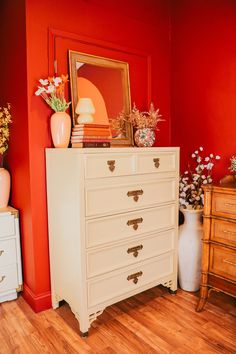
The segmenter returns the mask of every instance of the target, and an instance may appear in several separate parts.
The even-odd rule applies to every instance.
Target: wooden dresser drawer
[[[139,154],[137,157],[137,170],[136,168],[137,173],[141,173],[143,174],[150,173],[167,172],[171,172],[176,171],[178,163],[177,160],[177,155],[173,152],[168,152],[164,153],[158,152],[154,152],[151,154]]]
[[[175,201],[176,195],[176,179],[166,179],[162,180],[153,180],[137,183],[109,185],[97,187],[86,187],[86,216],[91,216],[111,214],[140,208],[152,206],[163,203],[171,202]]]
[[[15,289],[19,286],[18,281],[17,268],[16,264],[12,264],[14,265],[5,266],[0,268],[0,292],[3,292],[8,290]]]
[[[210,266],[209,268],[211,273],[228,278],[229,279],[236,281],[236,251],[227,248],[214,245],[211,245],[210,254]]]
[[[96,276],[122,267],[136,263],[144,260],[173,250],[174,246],[174,230],[170,230],[165,232],[164,232],[140,239],[134,240],[124,244],[120,245],[112,246],[98,250],[89,251],[87,254],[87,276],[90,277]]]
[[[222,243],[228,245],[232,246],[236,246],[236,223],[233,222],[214,219],[212,219],[211,236],[211,240],[214,241]]]
[[[10,240],[0,241],[0,267],[11,264],[16,263],[16,250],[15,239],[8,239]]]
[[[98,279],[96,278],[88,282],[88,306],[91,307],[97,305],[101,303],[115,298],[123,294],[129,293],[133,290],[141,288],[141,287],[158,280],[172,273],[174,268],[173,265],[173,254],[169,253],[152,259],[134,267],[125,268],[119,272],[112,272],[107,275],[103,278]]]
[[[114,215],[108,217],[92,219],[86,222],[86,243],[87,247],[92,247],[116,242],[135,238],[140,235],[161,231],[165,229],[169,229],[174,227],[176,223],[176,209],[174,204],[159,207],[146,209],[139,211]]]
[[[215,192],[213,197],[212,206],[212,215],[219,216],[236,219],[236,195],[224,194]]]
[[[9,215],[3,214],[1,215],[0,213],[0,221],[1,225],[0,230],[0,237],[6,237],[15,235],[15,230],[14,215]]]
[[[85,178],[92,178],[92,179],[96,178],[109,177],[129,175],[133,174],[135,171],[135,156],[132,154],[114,154],[116,153],[111,154],[105,153],[107,154],[102,154],[98,156],[97,154],[93,154],[85,156]]]

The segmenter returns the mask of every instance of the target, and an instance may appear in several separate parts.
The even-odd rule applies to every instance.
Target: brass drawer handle
[[[4,252],[4,250],[0,250],[0,255],[1,257]]]
[[[110,171],[113,172],[115,169],[115,160],[108,160],[107,163],[108,166]]]
[[[154,165],[156,168],[159,168],[160,164],[160,158],[155,158],[153,159]]]
[[[143,249],[143,245],[139,245],[131,248],[128,248],[127,252],[128,254],[133,253],[133,256],[136,257],[138,256],[138,251]]]
[[[133,283],[136,284],[138,283],[138,277],[142,276],[143,274],[142,270],[141,272],[140,270],[139,272],[129,275],[127,278],[128,281],[133,280]]]
[[[132,225],[134,230],[137,230],[139,225],[138,224],[143,222],[143,218],[136,218],[138,219],[129,220],[127,221],[127,225],[130,226]]]
[[[223,230],[223,233],[231,235],[236,235],[236,232],[231,231],[227,230]]]
[[[139,198],[140,197],[138,196],[143,194],[143,190],[142,189],[140,190],[128,191],[127,194],[128,197],[133,197],[134,201],[137,202]]]
[[[224,203],[225,206],[228,207],[236,208],[236,204],[230,203]]]
[[[233,262],[227,259],[224,259],[223,262],[231,265],[236,266],[236,263]]]
[[[5,276],[1,276],[0,283],[4,282],[2,281],[7,277]]]

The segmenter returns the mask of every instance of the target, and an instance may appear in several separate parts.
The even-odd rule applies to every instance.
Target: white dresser
[[[79,322],[82,335],[86,335],[91,323],[107,306],[159,284],[169,287],[171,291],[177,291],[177,255],[178,193],[179,148],[96,148],[78,149],[46,149],[48,211],[51,281],[52,300],[53,308],[58,307],[60,301],[64,299],[69,305]]]
[[[17,298],[17,292],[22,290],[22,273],[21,258],[20,243],[19,226],[19,222],[18,211],[9,206],[0,210],[0,302],[11,300]]]

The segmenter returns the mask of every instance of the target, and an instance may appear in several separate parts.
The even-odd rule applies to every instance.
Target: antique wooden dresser
[[[209,185],[204,188],[205,195],[204,216],[203,254],[202,252],[202,271],[200,297],[197,307],[197,311],[201,311],[205,306],[210,290],[221,291],[236,297],[236,185]]]
[[[47,171],[47,187],[52,304],[55,309],[64,298],[79,321],[82,334],[86,336],[91,323],[107,306],[157,285],[163,284],[175,292],[177,288],[177,261],[178,195],[179,148],[88,148],[74,149],[46,149]]]

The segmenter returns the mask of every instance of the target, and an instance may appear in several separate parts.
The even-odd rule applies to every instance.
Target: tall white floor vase
[[[178,250],[179,254],[178,259],[178,266],[179,284],[182,289],[188,291],[198,291],[200,287],[201,271],[202,240],[203,233],[202,218],[203,210],[185,209],[181,209],[184,215],[184,224],[180,226],[179,231],[179,245]]]

